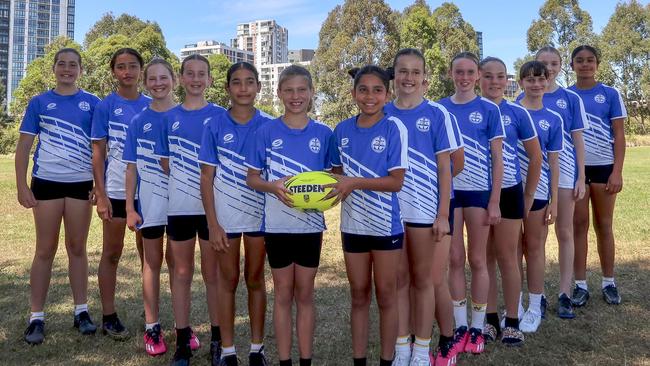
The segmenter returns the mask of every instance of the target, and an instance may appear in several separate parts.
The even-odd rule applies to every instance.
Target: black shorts
[[[239,238],[243,235],[245,235],[251,237],[261,237],[265,235],[266,234],[262,231],[257,231],[253,232],[241,232],[231,233],[227,233],[227,238],[230,239],[234,239]]]
[[[152,226],[144,228],[142,228],[139,230],[143,238],[148,240],[161,238],[164,235],[166,226],[164,225],[159,225],[157,226]]]
[[[209,240],[209,233],[206,215],[178,215],[176,216],[168,216],[167,234],[170,239],[176,241],[184,241],[194,239],[198,233],[199,239],[205,240]]]
[[[514,186],[502,189],[500,197],[500,205],[501,217],[505,219],[523,219],[524,215],[524,196],[522,183],[521,182]]]
[[[480,208],[487,209],[489,201],[490,195],[490,191],[476,191],[454,190],[454,194],[455,208],[463,208],[476,207]]]
[[[322,232],[315,233],[306,233],[302,234],[286,233],[265,233],[265,246],[270,267],[274,269],[284,268],[294,263],[303,267],[316,268],[319,266],[322,242]]]
[[[36,200],[49,200],[66,198],[70,198],[88,201],[90,192],[93,188],[93,181],[71,182],[60,182],[47,180],[35,177],[32,177],[31,184],[31,190]]]
[[[585,166],[585,184],[607,184],[609,178],[613,171],[613,164],[608,165],[590,166]]]
[[[454,198],[450,199],[448,218],[449,226],[450,230],[448,234],[446,235],[452,235],[453,231],[454,223]],[[418,228],[431,228],[433,227],[433,223],[417,223],[404,221],[403,223],[405,227]]]
[[[344,251],[350,253],[367,253],[371,251],[378,250],[386,251],[389,250],[398,250],[402,248],[404,235],[403,233],[391,236],[378,236],[362,235],[346,233],[342,233],[342,246]]]
[[[534,211],[538,211],[545,208],[548,205],[549,201],[550,200],[546,200],[534,199],[534,201],[531,207],[531,212]]]
[[[119,199],[109,198],[111,204],[112,212],[112,218],[121,218],[126,219],[127,216],[126,211],[126,200]],[[136,199],[134,202],[134,207],[138,207],[138,202]]]

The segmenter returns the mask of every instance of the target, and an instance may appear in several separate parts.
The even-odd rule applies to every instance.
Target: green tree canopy
[[[102,38],[107,38],[113,35],[121,34],[130,39],[136,37],[145,27],[152,27],[156,33],[159,33],[162,37],[162,30],[156,22],[144,21],[135,16],[127,14],[122,14],[116,18],[111,12],[104,14],[93,26],[86,34],[83,42],[84,48],[87,48],[95,41]]]

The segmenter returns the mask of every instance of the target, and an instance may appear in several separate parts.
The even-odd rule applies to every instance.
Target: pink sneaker
[[[469,340],[466,344],[464,350],[465,353],[479,354],[483,352],[485,345],[485,341],[481,330],[476,328],[470,328],[469,332]]]
[[[159,323],[152,328],[154,329],[146,330],[143,337],[146,352],[151,356],[155,356],[163,354],[167,352],[167,347],[164,341],[163,335]]]
[[[201,347],[200,341],[196,335],[194,334],[193,330],[191,330],[190,343],[190,347],[193,352]]]
[[[454,345],[453,341],[451,341],[441,347],[437,348],[435,359],[432,363],[433,366],[456,366],[456,355],[454,352]]]
[[[467,344],[469,340],[469,333],[466,326],[461,326],[456,329],[454,333],[453,345],[450,351],[453,356],[455,356],[464,352]]]

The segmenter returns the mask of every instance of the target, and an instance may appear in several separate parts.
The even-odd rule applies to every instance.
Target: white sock
[[[234,345],[233,346],[227,347],[222,347],[222,353],[221,357],[223,358],[227,356],[234,355],[236,355],[236,349]]]
[[[152,330],[155,326],[159,324],[159,322],[156,322],[152,323],[145,323],[145,331],[150,330]]]
[[[468,327],[467,312],[467,305],[466,307],[467,299],[463,299],[458,301],[452,299],[453,305],[454,319],[457,328],[463,326]]]
[[[588,287],[587,282],[586,280],[575,280],[575,284],[577,288],[578,287],[584,290],[588,291]]]
[[[471,327],[482,330],[484,326],[487,304],[477,304],[472,301],[472,316]]]
[[[603,289],[608,286],[611,285],[616,286],[615,284],[614,277],[603,277],[602,280],[602,284],[601,284]]]
[[[250,349],[250,353],[256,353],[261,351],[263,347],[263,343],[258,344],[252,343],[251,344]]]
[[[74,315],[78,315],[83,312],[88,312],[88,305],[86,304],[79,304],[74,306]]]
[[[424,359],[428,359],[429,355],[429,346],[431,339],[432,338],[424,339],[416,337],[415,340],[413,347],[413,351],[412,355],[420,357]]]
[[[398,336],[396,342],[395,352],[397,353],[408,352],[410,351],[410,335],[407,335],[403,336]]]
[[[30,323],[36,320],[39,320],[44,321],[45,315],[46,314],[42,311],[38,312],[31,312],[29,323],[30,321]]]
[[[528,310],[538,315],[541,315],[541,304],[542,294],[539,294],[529,293],[529,301]]]

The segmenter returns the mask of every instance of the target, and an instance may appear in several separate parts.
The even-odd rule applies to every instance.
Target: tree
[[[109,37],[116,34],[121,34],[130,39],[136,37],[145,27],[152,27],[156,33],[162,34],[162,30],[156,22],[144,21],[135,16],[127,14],[122,14],[117,18],[110,12],[104,14],[93,26],[86,34],[84,40],[84,48],[87,49],[96,40]]]
[[[211,73],[213,80],[212,86],[206,90],[206,99],[211,102],[227,108],[230,103],[230,98],[225,89],[225,85],[227,80],[227,71],[231,65],[231,63],[225,55],[219,54],[213,54],[208,57],[211,68]]]
[[[350,96],[351,82],[347,73],[348,69],[369,64],[374,64],[386,67],[390,65],[399,44],[399,37],[397,25],[397,16],[383,0],[348,0],[342,5],[336,6],[329,14],[322,26],[319,36],[319,44],[311,67],[316,85],[316,90],[322,103],[320,113],[324,122],[332,125],[352,115],[356,108]]]
[[[592,29],[592,20],[590,14],[581,9],[577,0],[546,0],[539,12],[540,18],[533,21],[527,32],[527,44],[529,52],[534,53],[541,48],[547,46],[555,47],[561,54],[563,61],[562,68],[564,86],[572,85],[574,79],[570,65],[570,54],[573,48],[581,44],[594,44],[597,39]]]

